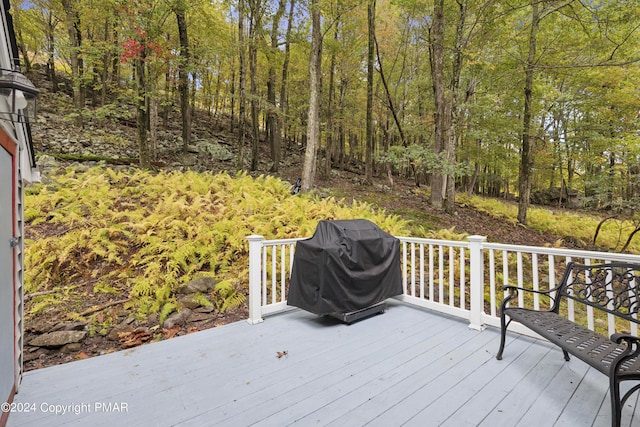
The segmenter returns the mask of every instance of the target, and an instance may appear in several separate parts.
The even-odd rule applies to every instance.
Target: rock
[[[37,347],[32,347],[32,348],[25,349],[28,350],[23,353],[23,362],[26,363],[42,358],[44,358],[47,356],[48,352],[47,350]]]
[[[176,293],[185,294],[193,294],[199,292],[205,294],[212,291],[215,287],[216,283],[214,278],[208,277],[202,277],[193,280],[186,285],[178,289]]]
[[[212,141],[203,140],[196,143],[196,147],[197,151],[207,154],[210,156],[212,160],[219,161],[225,161],[233,159],[234,157],[233,153],[223,146],[217,143]]]
[[[192,310],[197,308],[200,307],[200,303],[196,302],[191,295],[188,295],[178,299],[178,303],[179,303],[181,307]]]
[[[40,334],[50,332],[55,325],[45,320],[33,320],[32,322],[28,322],[25,327],[27,331],[32,332],[36,334]]]
[[[49,332],[62,331],[81,331],[85,329],[86,324],[82,322],[77,321],[75,322],[61,322],[52,327]]]
[[[193,312],[190,316],[188,320],[190,321],[188,322],[197,322],[209,320],[213,317],[209,314],[196,312]]]
[[[181,326],[185,324],[192,312],[189,308],[185,308],[180,312],[171,314],[164,322],[162,326],[166,329],[170,329],[176,326]]]
[[[116,341],[120,340],[120,334],[123,333],[130,333],[134,331],[133,327],[129,325],[118,325],[120,326],[114,328],[107,334],[106,338],[112,341]]]
[[[556,205],[560,202],[563,206],[572,207],[580,206],[580,195],[578,191],[574,189],[556,187],[555,187],[537,191],[531,193],[531,203],[541,205],[551,206]]]
[[[86,337],[87,333],[86,331],[56,331],[43,334],[38,336],[29,342],[29,345],[39,347],[60,347],[67,344],[80,342]]]
[[[71,354],[79,352],[82,348],[82,345],[79,343],[71,343],[64,345],[60,350],[61,353],[67,354]]]
[[[216,310],[214,306],[202,306],[195,309],[196,312],[201,313],[211,313]]]
[[[158,324],[159,318],[157,313],[152,313],[147,316],[147,323],[153,325]]]

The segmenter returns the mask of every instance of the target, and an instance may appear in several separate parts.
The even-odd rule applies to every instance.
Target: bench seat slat
[[[603,336],[571,321],[553,312],[537,311],[519,308],[506,308],[505,312],[513,320],[527,325],[530,329],[567,351],[601,372],[608,376],[611,362],[621,353],[625,350],[626,346],[618,344]],[[622,367],[619,377],[640,375],[640,362],[634,357]]]

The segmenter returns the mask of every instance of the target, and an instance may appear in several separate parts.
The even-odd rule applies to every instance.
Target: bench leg
[[[611,417],[611,427],[620,427],[621,419],[621,409],[622,404],[620,400],[620,391],[619,384],[612,375],[610,378],[610,387],[611,409],[612,412]]]
[[[499,350],[496,356],[497,360],[502,360],[502,356],[505,344],[506,336],[506,331],[509,323],[506,322],[505,314],[503,312],[501,315],[501,340]]]

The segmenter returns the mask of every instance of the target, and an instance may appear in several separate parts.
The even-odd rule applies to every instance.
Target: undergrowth
[[[25,292],[32,295],[26,306],[28,317],[44,312],[65,313],[68,318],[78,319],[87,308],[87,301],[99,297],[104,300],[120,299],[139,318],[157,312],[161,321],[178,307],[175,291],[190,280],[204,276],[213,277],[218,284],[211,294],[197,296],[201,305],[210,305],[221,311],[237,307],[245,302],[248,284],[248,235],[259,234],[268,239],[312,236],[319,220],[364,218],[372,221],[391,234],[406,235],[407,222],[374,209],[368,204],[355,202],[347,206],[339,200],[308,195],[290,195],[289,184],[274,177],[187,172],[153,173],[132,168],[125,171],[98,167],[87,170],[71,169],[54,177],[54,184],[33,186],[29,189],[25,202],[25,220],[27,224]]]
[[[528,226],[541,232],[554,234],[563,237],[570,237],[579,241],[581,245],[585,247],[610,251],[619,251],[623,246],[630,233],[634,231],[635,227],[633,222],[629,220],[605,222],[598,233],[594,248],[593,241],[595,233],[601,218],[585,213],[570,212],[539,207],[530,207],[527,213],[527,220]],[[503,219],[513,224],[517,224],[517,204],[505,202],[498,199],[475,196],[470,197],[463,195],[457,201],[472,206],[478,210]],[[637,237],[627,248],[627,252],[636,254],[640,253],[640,241]]]

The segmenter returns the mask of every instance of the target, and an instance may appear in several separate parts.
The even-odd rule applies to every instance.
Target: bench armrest
[[[627,345],[640,344],[640,338],[636,336],[633,335],[616,333],[611,335],[610,339],[615,342],[619,344],[620,344],[624,341]]]
[[[624,342],[626,345],[626,349],[615,358],[611,363],[609,370],[609,378],[617,378],[620,366],[630,359],[637,358],[640,354],[640,338],[632,335],[615,333],[611,335],[610,339],[618,344],[622,344]],[[623,402],[627,398],[623,398]]]
[[[505,298],[502,303],[502,309],[505,309],[510,301],[515,299],[517,296],[519,291],[528,292],[548,296],[551,300],[553,302],[552,307],[557,306],[555,296],[551,294],[561,288],[558,286],[548,290],[537,290],[530,288],[526,288],[510,285],[506,285],[502,287],[504,291],[508,291],[508,294]],[[549,311],[554,311],[553,309]]]

